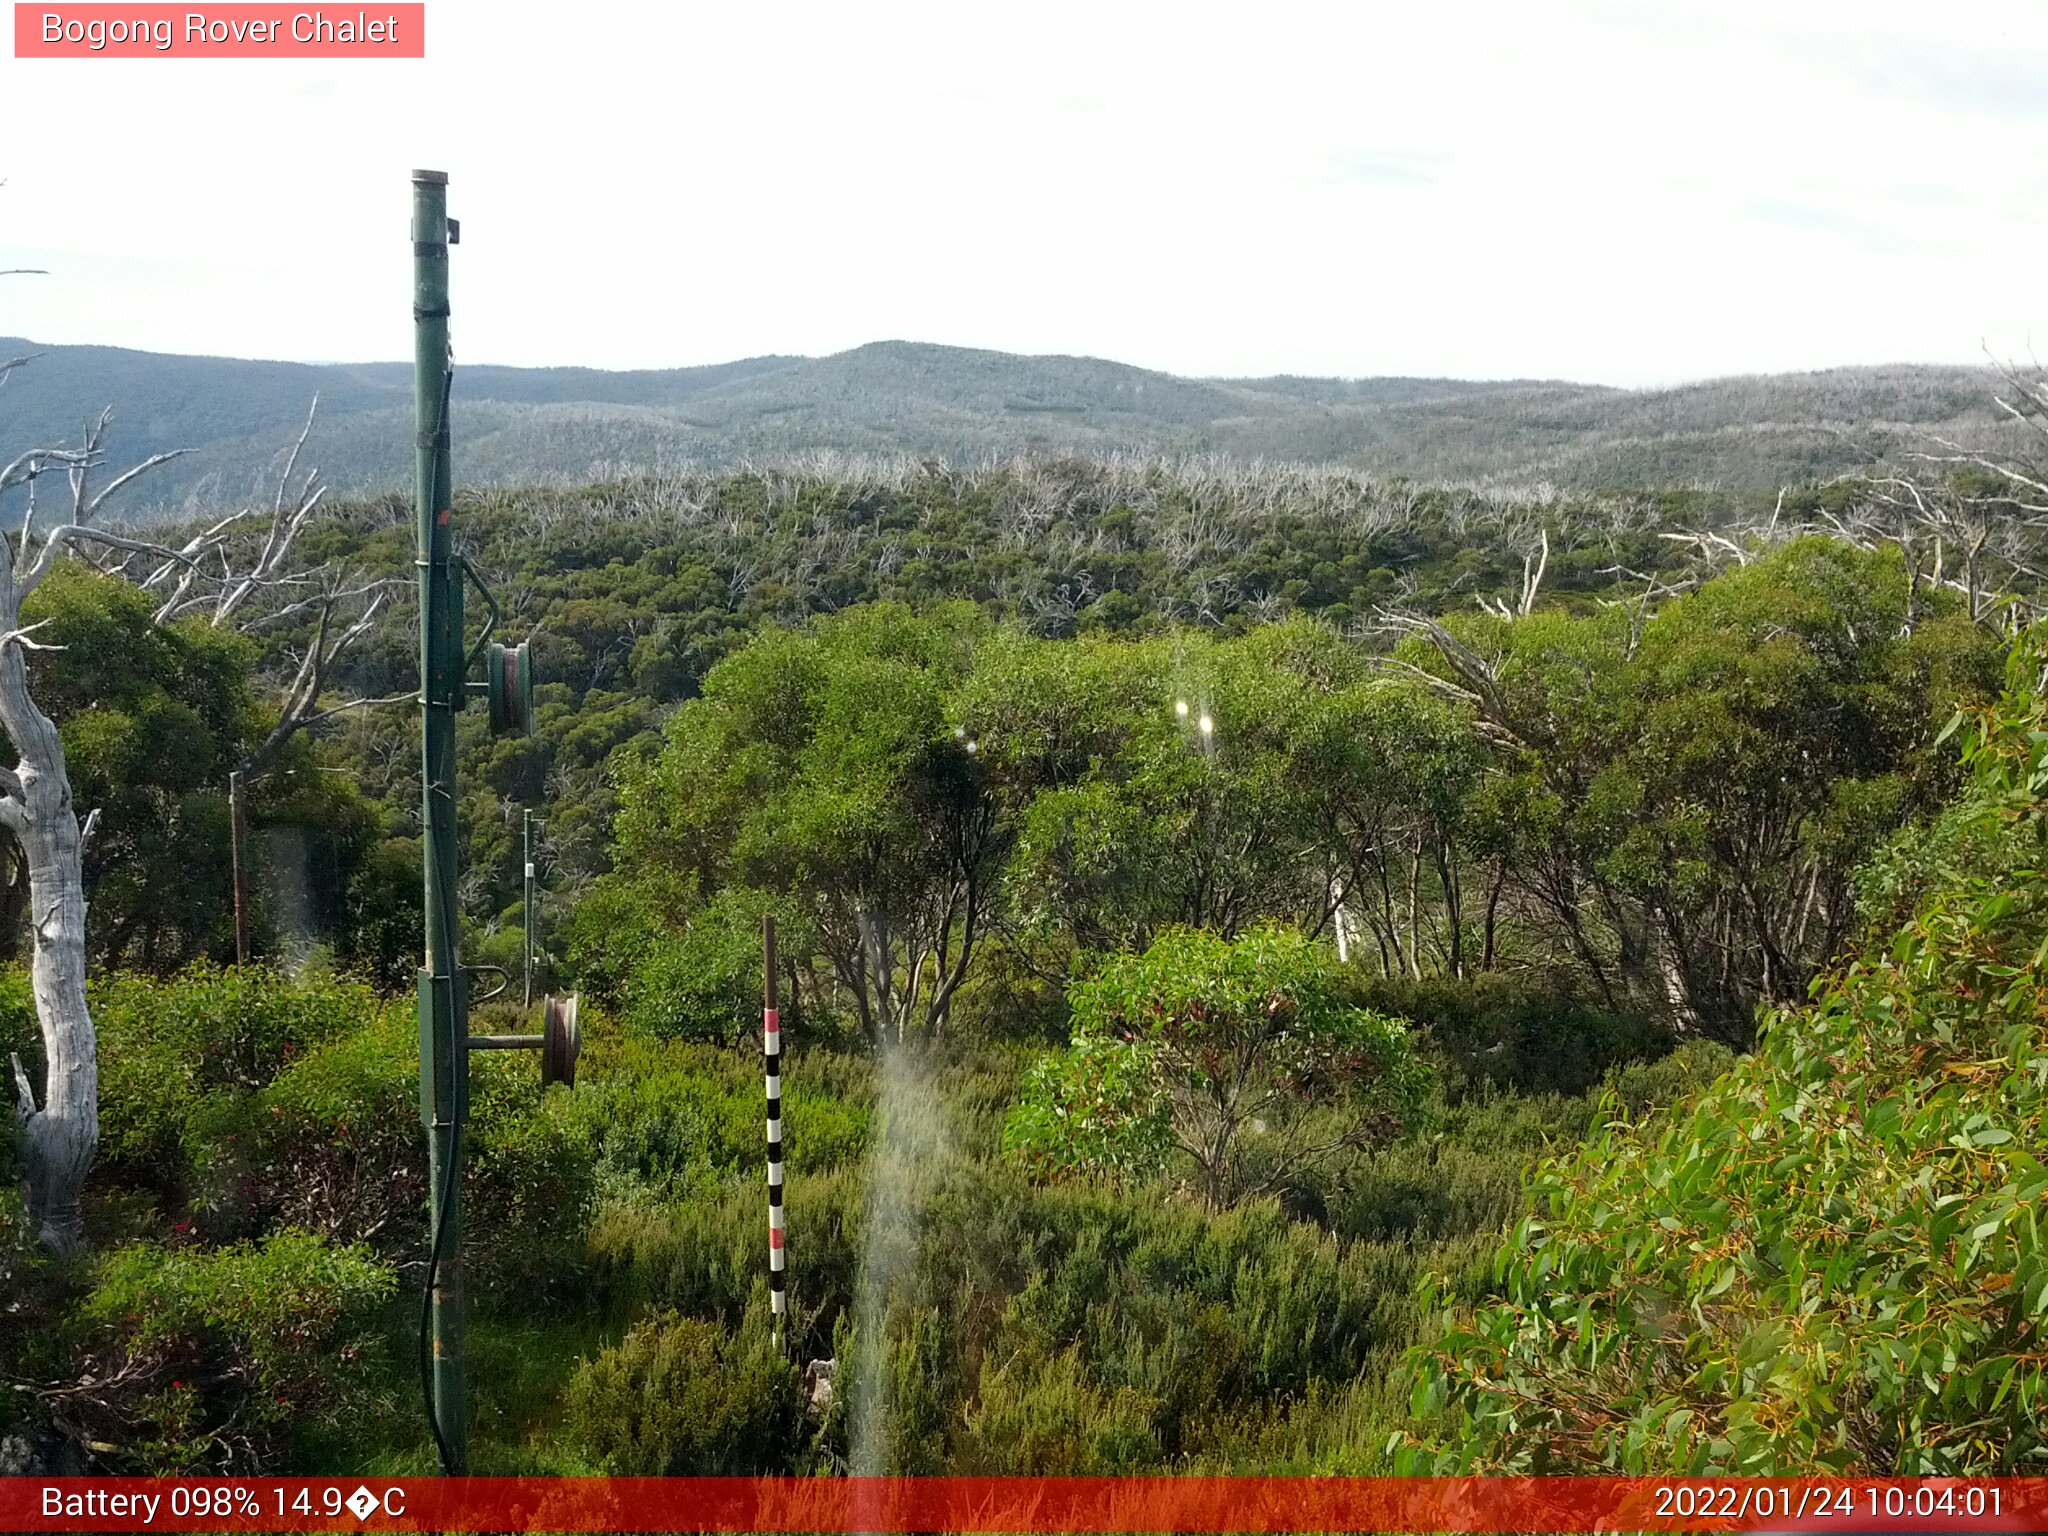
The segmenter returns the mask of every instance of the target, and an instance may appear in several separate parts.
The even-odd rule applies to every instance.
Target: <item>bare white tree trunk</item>
[[[96,1037],[85,992],[85,902],[83,892],[81,830],[72,799],[62,744],[55,724],[34,704],[24,661],[30,643],[19,625],[20,588],[9,541],[0,538],[0,725],[20,755],[17,767],[0,780],[0,818],[26,855],[30,881],[31,979],[46,1058],[45,1088],[40,1106],[18,1057],[13,1063],[26,1168],[28,1216],[44,1245],[62,1255],[83,1248],[81,1196],[98,1138]]]
[[[45,1075],[41,1098],[18,1056],[11,1062],[24,1158],[27,1215],[43,1245],[62,1255],[84,1248],[82,1196],[99,1137],[96,1034],[87,1002],[83,852],[91,821],[80,827],[58,726],[35,704],[26,665],[28,651],[44,648],[21,622],[21,605],[61,557],[90,549],[114,556],[142,555],[191,568],[214,547],[213,537],[201,537],[181,552],[89,525],[109,497],[181,451],[154,455],[95,489],[91,472],[103,463],[102,440],[112,415],[104,412],[79,450],[33,449],[0,467],[0,490],[25,489],[26,507],[17,533],[0,536],[0,728],[17,756],[13,768],[0,767],[0,826],[16,841],[28,871],[32,988],[44,1050]],[[36,538],[38,482],[60,472],[69,481],[69,520]]]
[[[92,424],[80,449],[34,448],[0,467],[0,492],[24,489],[27,503],[17,532],[0,535],[0,728],[18,756],[14,769],[0,768],[0,825],[18,844],[29,872],[32,988],[44,1047],[46,1075],[40,1103],[24,1064],[12,1062],[25,1157],[28,1215],[45,1247],[72,1254],[84,1247],[81,1198],[98,1140],[96,1035],[85,992],[85,908],[82,861],[91,821],[80,827],[59,732],[31,695],[25,653],[41,647],[19,620],[23,602],[59,559],[74,552],[160,596],[159,622],[202,613],[214,623],[288,621],[300,613],[314,616],[315,633],[283,700],[280,722],[250,757],[252,772],[268,766],[291,735],[331,715],[380,701],[361,699],[327,704],[323,686],[337,656],[371,628],[389,582],[350,583],[332,571],[320,582],[288,565],[295,543],[323,494],[312,472],[293,493],[295,467],[313,423],[312,414],[284,466],[267,530],[252,561],[237,572],[229,534],[252,513],[237,512],[202,530],[177,549],[91,526],[99,509],[124,487],[185,450],[156,454],[95,488],[91,473],[104,463],[103,443],[111,412]],[[69,483],[69,520],[38,537],[38,483],[61,473]],[[26,359],[0,362],[0,382]]]

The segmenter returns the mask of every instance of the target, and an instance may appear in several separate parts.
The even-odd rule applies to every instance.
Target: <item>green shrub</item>
[[[1526,1211],[1526,1183],[1531,1167],[1556,1146],[1574,1144],[1584,1134],[1591,1112],[1585,1099],[1548,1096],[1530,1099],[1506,1094],[1447,1107],[1430,1130],[1418,1138],[1370,1151],[1334,1172],[1325,1198],[1326,1220],[1334,1231],[1350,1239],[1440,1241],[1473,1233],[1497,1235]]]
[[[516,1307],[569,1288],[584,1276],[583,1239],[596,1191],[594,1153],[575,1108],[559,1090],[542,1095],[532,1059],[501,1052],[491,1066],[472,1058],[472,1116],[467,1140],[464,1256],[479,1296],[503,1296]]]
[[[1545,1155],[1582,1143],[1595,1119],[1612,1118],[1617,1110],[1636,1117],[1690,1097],[1736,1060],[1732,1052],[1718,1043],[1695,1039],[1666,1056],[1608,1070],[1600,1101],[1556,1095],[1526,1096],[1481,1085],[1439,1111],[1429,1131],[1417,1138],[1370,1151],[1333,1172],[1326,1198],[1326,1221],[1340,1235],[1371,1240],[1415,1239],[1438,1242],[1472,1234],[1498,1234],[1528,1211],[1528,1176]]]
[[[758,1026],[762,1004],[761,903],[748,891],[726,892],[697,911],[682,932],[662,934],[638,955],[625,987],[625,1019],[629,1028],[663,1039],[727,1042]]]
[[[568,1430],[609,1472],[619,1475],[755,1475],[789,1471],[800,1444],[802,1401],[798,1370],[772,1346],[766,1317],[757,1313],[736,1336],[710,1323],[666,1313],[637,1323],[620,1343],[583,1364],[568,1386],[565,1403]]]
[[[947,1027],[956,1037],[981,1042],[1014,1041],[1041,1048],[1064,1044],[1069,1036],[1066,990],[1060,979],[1070,955],[1058,943],[1041,945],[1034,954],[1021,947],[1021,940],[988,947],[980,954],[954,998]]]
[[[959,1163],[938,1175],[929,1199],[913,1213],[914,1249],[871,1338],[851,1328],[869,1217],[864,1179],[852,1171],[792,1177],[788,1196],[793,1354],[837,1356],[832,1442],[836,1454],[850,1456],[848,1406],[869,1368],[890,1385],[893,1428],[877,1452],[886,1471],[1174,1464],[1200,1454],[1230,1463],[1308,1392],[1338,1393],[1361,1372],[1380,1368],[1415,1335],[1420,1251],[1407,1243],[1344,1242],[1287,1217],[1269,1200],[1214,1214],[1146,1188],[1120,1191],[1079,1182],[1045,1186],[1002,1164]],[[760,1184],[749,1176],[676,1201],[646,1192],[605,1201],[592,1224],[591,1248],[605,1296],[615,1305],[674,1311],[740,1331],[761,1294],[766,1237]],[[993,1437],[1000,1422],[1089,1422],[1100,1412],[1107,1423],[1077,1431],[1072,1454],[1057,1452],[1051,1428],[1037,1459],[1007,1460]],[[1002,1397],[971,1430],[970,1418],[986,1389]],[[1123,1432],[1142,1416],[1143,1445]]]
[[[14,1054],[20,1055],[33,1080],[39,1081],[42,1067],[42,1042],[28,969],[21,965],[0,966],[0,1060]]]
[[[761,1056],[755,1051],[629,1037],[612,1056],[595,1065],[572,1099],[570,1111],[596,1146],[600,1172],[611,1180],[643,1183],[678,1192],[739,1173],[760,1171],[765,1160],[765,1102]],[[783,1142],[789,1164],[811,1174],[859,1162],[865,1154],[869,1132],[872,1069],[867,1055],[816,1049],[784,1053]]]
[[[1034,1070],[1006,1131],[1006,1144],[1020,1159],[1056,1175],[1100,1168],[1127,1175],[1160,1169],[1171,1151],[1180,1153],[1212,1206],[1285,1189],[1343,1152],[1393,1139],[1416,1124],[1429,1080],[1398,1021],[1348,1004],[1344,972],[1302,933],[1276,924],[1259,924],[1232,941],[1200,929],[1169,928],[1143,954],[1115,954],[1072,993],[1074,1045]]]
[[[1594,1089],[1612,1068],[1664,1055],[1675,1043],[1664,1028],[1645,1016],[1595,1008],[1573,997],[1489,973],[1466,978],[1368,979],[1358,985],[1365,1005],[1413,1023],[1421,1047],[1445,1066],[1446,1087],[1454,1100],[1468,1087],[1510,1087],[1527,1094],[1579,1095]]]
[[[978,1384],[1003,1374],[1006,1391],[1030,1400],[1040,1391],[1029,1379],[1075,1349],[1082,1382],[1099,1405],[1144,1403],[1159,1457],[1169,1460],[1195,1455],[1229,1430],[1234,1416],[1300,1395],[1318,1381],[1333,1388],[1407,1343],[1415,1323],[1416,1254],[1404,1245],[1346,1244],[1288,1218],[1269,1200],[1212,1213],[1193,1203],[1160,1200],[1157,1190],[1117,1190],[1078,1182],[1044,1186],[1001,1164],[962,1168],[940,1183],[919,1215],[916,1263],[907,1266],[879,1338],[852,1337],[853,1357],[840,1356],[841,1383],[858,1381],[866,1354],[885,1351],[885,1373],[900,1382],[907,1372],[942,1403],[941,1434],[956,1435]],[[928,1370],[912,1347],[920,1316],[937,1320],[939,1344]],[[803,1273],[802,1250],[792,1243],[792,1266]],[[986,1443],[971,1454],[994,1465]],[[1071,1402],[1056,1383],[1043,1390]]]
[[[28,974],[24,967],[0,966],[0,1072],[8,1073],[9,1093],[13,1093],[9,1058],[19,1058],[32,1083],[43,1083],[43,1047]],[[0,1188],[12,1188],[21,1177],[19,1139],[12,1128],[0,1136]]]
[[[1629,1125],[1610,1095],[1610,1121],[1578,1152],[1545,1165],[1533,1186],[1535,1209],[1499,1257],[1499,1301],[1445,1312],[1436,1339],[1414,1355],[1414,1407],[1425,1423],[1402,1459],[1408,1470],[1977,1476],[2019,1470],[2048,1453],[2040,1415],[2048,1390],[2037,1334],[2048,1300],[2048,1259],[2040,1219],[2048,1183],[2035,1151],[2048,1133],[2048,1029],[2041,968],[2048,963],[2048,795],[2048,700],[2040,685],[2048,632],[2035,630],[2016,647],[2008,693],[1996,710],[1971,716],[1965,751],[1975,782],[1940,836],[1908,840],[1893,857],[1919,861],[1927,846],[1972,847],[1972,857],[1884,874],[1871,885],[1921,893],[1911,921],[1824,980],[1810,1005],[1772,1014],[1756,1048],[1677,1109]]]
[[[109,1466],[135,1471],[256,1470],[270,1465],[292,1432],[346,1411],[373,1310],[395,1290],[395,1275],[360,1246],[338,1246],[308,1232],[284,1231],[257,1243],[215,1248],[129,1244],[107,1254],[79,1311],[88,1377],[98,1376],[97,1387],[73,1395],[73,1411],[86,1418]]]
[[[1600,1099],[1604,1106],[1611,1095],[1612,1107],[1636,1118],[1689,1100],[1737,1063],[1737,1054],[1718,1042],[1704,1039],[1691,1039],[1670,1054],[1654,1060],[1635,1062],[1608,1072]]]
[[[194,1121],[195,1202],[209,1230],[224,1236],[246,1236],[276,1225],[305,1227],[342,1241],[364,1241],[393,1258],[414,1256],[421,1245],[426,1198],[424,1137],[418,1114],[417,1032],[407,1011],[393,1004],[353,1031],[300,1055],[252,1099],[218,1097]]]
[[[415,838],[381,837],[364,850],[343,891],[336,947],[341,962],[389,996],[404,996],[416,987],[424,919],[420,846]]]
[[[96,980],[89,995],[99,1039],[101,1134],[99,1158],[103,1167],[164,1190],[180,1190],[189,1174],[195,1122],[217,1117],[217,1101],[240,1101],[256,1093],[308,1050],[361,1027],[377,1016],[380,1004],[368,987],[312,974],[296,980],[269,969],[197,966],[164,981],[122,972]]]
[[[216,1099],[194,1122],[197,1197],[208,1229],[223,1235],[252,1235],[283,1224],[306,1227],[343,1242],[363,1241],[395,1261],[416,1258],[427,1238],[426,1145],[419,1114],[418,1035],[412,1009],[396,1003],[378,1009],[356,1029],[300,1055],[260,1092],[246,1099]],[[593,1158],[582,1127],[560,1093],[542,1096],[530,1057],[500,1052],[471,1060],[471,1114],[465,1139],[466,1265],[478,1296],[505,1291],[525,1298],[569,1283],[580,1273],[582,1234],[594,1185]]]
[[[1018,1103],[1004,1126],[1003,1148],[1043,1177],[1061,1177],[1089,1171],[1121,1179],[1150,1179],[1165,1165],[1173,1147],[1170,1106],[1154,1054],[1139,1042],[1101,1036],[1080,1036],[1065,1052],[1045,1055],[1028,1070]]]
[[[1145,1471],[1159,1464],[1160,1449],[1152,1427],[1155,1405],[1126,1385],[1108,1394],[1091,1383],[1076,1345],[1047,1359],[1017,1354],[999,1363],[985,1357],[974,1406],[968,1414],[961,1462],[965,1475],[1050,1476],[1110,1476]]]
[[[739,1328],[765,1271],[767,1238],[764,1184],[759,1177],[740,1177],[706,1187],[683,1201],[641,1189],[603,1200],[593,1216],[588,1235],[589,1254],[602,1294],[617,1307],[654,1306],[721,1320],[727,1328]],[[851,1305],[860,1261],[860,1221],[866,1182],[853,1170],[807,1175],[792,1170],[786,1198],[787,1243],[790,1256],[790,1333],[795,1353],[825,1354],[838,1314]]]

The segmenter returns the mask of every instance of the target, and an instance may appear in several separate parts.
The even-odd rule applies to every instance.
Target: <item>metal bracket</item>
[[[494,964],[462,965],[462,970],[469,975],[495,974],[498,979],[498,985],[490,991],[473,996],[471,1001],[479,1003],[494,999],[508,989],[510,980],[508,970],[504,967]]]
[[[465,1042],[469,1050],[535,1050],[541,1052],[541,1078],[543,1088],[558,1082],[573,1087],[577,1060],[580,1055],[579,995],[571,994],[565,996],[550,996],[545,999],[542,1012],[543,1032],[537,1035],[469,1035]]]
[[[455,559],[460,565],[464,575],[480,594],[487,605],[488,613],[479,637],[465,657],[463,672],[465,677],[483,654],[500,617],[500,609],[489,587],[465,556],[457,555]]]

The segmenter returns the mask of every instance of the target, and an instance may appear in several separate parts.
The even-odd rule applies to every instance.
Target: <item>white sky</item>
[[[1389,3],[979,4],[429,0],[426,61],[0,60],[0,266],[50,267],[53,276],[0,280],[0,334],[171,351],[335,361],[409,356],[408,168],[445,168],[464,235],[453,272],[457,353],[470,362],[668,367],[772,352],[825,353],[883,338],[1095,355],[1189,374],[1552,376],[1630,385],[1857,362],[2025,357],[2048,327],[2039,272],[2048,198],[2048,6],[2016,3]]]

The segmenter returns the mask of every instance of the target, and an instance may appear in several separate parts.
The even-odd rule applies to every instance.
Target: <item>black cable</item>
[[[424,1406],[443,1476],[454,1475],[453,1459],[441,1425],[433,1391],[432,1308],[449,1212],[460,1187],[463,1120],[461,1090],[466,1071],[458,1058],[454,1088],[457,1101],[451,1123],[448,1164],[435,1207],[419,1329],[419,1360]],[[442,891],[436,914],[441,933],[442,954],[449,971],[451,1025],[458,1022],[455,991],[458,986],[454,944],[454,923],[449,908],[452,892]],[[437,449],[447,428],[453,369],[445,367],[441,406],[435,437]],[[466,1050],[466,1041],[455,1040],[457,1050]],[[438,463],[433,478],[439,481]]]
[[[451,1453],[441,1427],[433,1393],[431,1336],[432,1328],[432,1305],[448,1212],[452,1201],[451,1188],[460,1176],[461,1121],[458,1113],[450,1140],[449,1177],[444,1181],[437,1207],[430,1248],[429,1262],[423,1295],[419,1337],[419,1353],[424,1407],[435,1443],[442,1476],[454,1475]]]
[[[454,1087],[456,1102],[450,1125],[447,1170],[441,1184],[434,1216],[427,1272],[423,1290],[419,1340],[419,1353],[423,1399],[443,1476],[454,1475],[453,1459],[440,1422],[433,1389],[432,1334],[432,1305],[444,1243],[448,1215],[459,1191],[462,1169],[463,1106],[461,1102],[464,1065],[458,1059]],[[449,965],[450,1006],[449,1015],[451,1026],[459,1024],[456,990],[460,985],[454,964],[453,927],[447,893],[437,905],[437,914],[442,933],[442,952]],[[466,1051],[466,1044],[457,1033],[456,1050]]]

